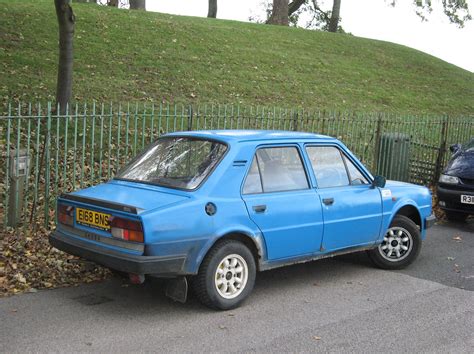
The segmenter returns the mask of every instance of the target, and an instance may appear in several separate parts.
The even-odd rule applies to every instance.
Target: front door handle
[[[327,205],[332,205],[334,202],[334,198],[324,198],[323,201],[324,204]]]
[[[257,213],[262,213],[266,211],[266,205],[255,205],[254,207],[253,205],[253,210]]]

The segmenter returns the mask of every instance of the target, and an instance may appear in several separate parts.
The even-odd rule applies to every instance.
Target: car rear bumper
[[[57,230],[49,235],[49,241],[52,246],[67,253],[83,258],[112,269],[123,272],[137,274],[147,274],[156,276],[169,277],[183,275],[184,265],[186,260],[186,256],[141,256],[128,254],[97,246],[89,242],[75,239],[64,234]]]
[[[474,214],[474,205],[461,203],[461,195],[470,195],[474,196],[474,192],[472,191],[453,190],[438,186],[437,191],[438,203],[441,209],[451,211],[453,211],[470,214]]]

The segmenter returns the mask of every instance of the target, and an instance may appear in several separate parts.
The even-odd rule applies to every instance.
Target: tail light
[[[57,218],[59,223],[70,226],[73,226],[74,222],[74,217],[73,219],[74,211],[74,207],[72,206],[65,205],[59,204],[58,207],[58,213]]]
[[[138,242],[144,243],[142,223],[139,221],[125,219],[117,217],[110,217],[109,220],[111,228],[111,232],[113,237],[129,241]]]

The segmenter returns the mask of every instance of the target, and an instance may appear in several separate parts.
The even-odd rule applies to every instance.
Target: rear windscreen
[[[191,190],[197,188],[201,183],[212,171],[221,159],[228,148],[225,144],[218,142],[209,140],[186,137],[165,137],[160,139],[132,161],[124,168],[120,171],[116,178],[160,185],[167,187]]]

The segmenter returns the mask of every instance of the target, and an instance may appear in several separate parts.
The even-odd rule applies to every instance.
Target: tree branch
[[[330,18],[327,13],[327,12],[323,10],[318,6],[317,1],[318,0],[312,0],[313,6],[314,6],[314,10],[322,15],[327,23],[331,22],[330,21]]]
[[[308,1],[306,0],[293,0],[288,6],[288,16],[290,16],[295,12],[304,4]]]

